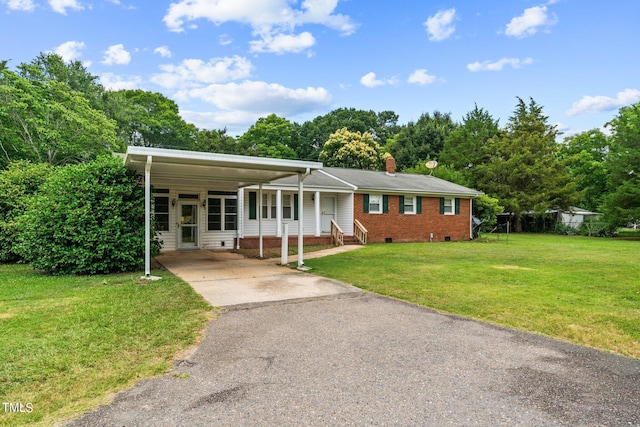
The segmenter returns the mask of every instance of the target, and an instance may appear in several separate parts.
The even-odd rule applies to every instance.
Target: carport
[[[150,243],[151,235],[151,217],[152,213],[151,202],[151,185],[157,182],[167,182],[185,187],[206,183],[215,184],[216,188],[227,191],[237,191],[241,188],[252,185],[259,185],[259,204],[262,200],[262,185],[277,179],[297,175],[298,179],[298,207],[299,211],[298,232],[298,265],[302,267],[303,263],[303,181],[312,171],[322,168],[322,163],[293,160],[277,159],[166,149],[147,147],[129,146],[124,156],[124,166],[144,176],[145,196],[145,277],[150,279],[151,249]],[[259,254],[263,255],[262,215],[258,215],[259,227]]]

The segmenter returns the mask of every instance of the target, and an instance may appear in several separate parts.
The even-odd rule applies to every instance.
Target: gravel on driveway
[[[448,315],[372,294],[361,296],[314,300],[227,311],[209,324],[205,339],[189,358],[176,362],[174,372],[158,378],[143,381],[128,391],[118,394],[112,404],[103,406],[68,425],[77,426],[315,426],[342,425],[373,426],[640,426],[640,361]]]

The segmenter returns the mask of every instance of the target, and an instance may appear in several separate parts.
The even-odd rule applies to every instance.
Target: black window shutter
[[[417,214],[421,214],[422,212],[422,198],[421,196],[417,196],[416,199],[416,212]]]
[[[460,214],[460,198],[456,198],[455,201],[455,214],[458,215]]]
[[[383,213],[388,213],[388,195],[383,195]]]
[[[399,212],[402,214],[406,213],[405,212],[404,205],[405,197],[403,196],[399,196]]]
[[[294,220],[298,220],[299,210],[298,202],[299,198],[299,194],[295,193],[297,194],[294,194]]]
[[[444,214],[444,204],[445,202],[443,197],[441,197],[440,200],[440,214]]]
[[[364,194],[363,197],[364,201],[363,208],[363,212],[365,213],[369,213],[369,194]]]
[[[257,219],[257,193],[252,191],[253,192],[249,192],[249,220],[253,219],[253,220]]]

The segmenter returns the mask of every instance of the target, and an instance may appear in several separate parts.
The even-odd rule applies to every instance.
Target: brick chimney
[[[390,176],[395,176],[396,168],[396,162],[394,158],[390,155],[389,155],[386,160],[386,174]]]

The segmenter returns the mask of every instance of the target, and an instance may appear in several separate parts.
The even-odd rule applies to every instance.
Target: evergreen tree
[[[548,117],[543,114],[541,106],[531,99],[528,105],[519,97],[517,106],[503,133],[491,139],[488,145],[488,162],[478,167],[479,188],[488,194],[498,198],[507,211],[513,213],[516,218],[516,231],[521,231],[522,214],[528,211],[532,211],[539,215],[552,208],[568,208],[576,199],[575,187],[564,165],[558,158],[558,146],[555,140],[558,134],[556,127],[548,124]]]

